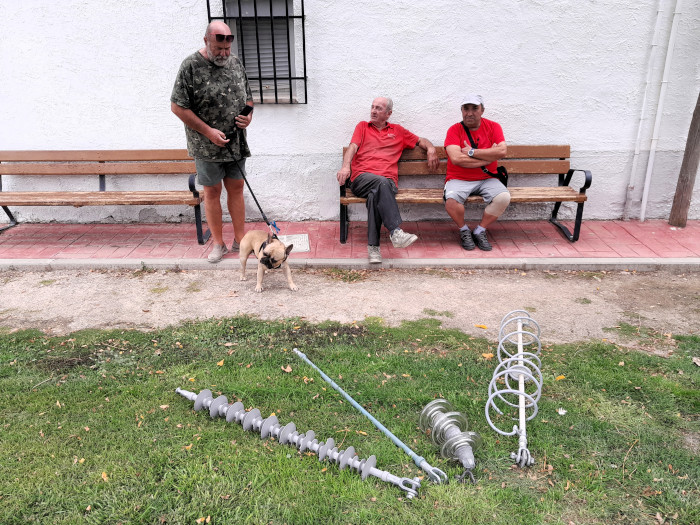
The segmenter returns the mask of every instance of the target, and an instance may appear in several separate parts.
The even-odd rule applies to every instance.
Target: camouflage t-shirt
[[[252,95],[245,70],[239,59],[232,55],[227,65],[222,67],[216,66],[197,51],[185,59],[180,67],[170,100],[179,106],[191,110],[208,125],[227,134],[236,130],[235,117],[241,112],[247,101],[252,101]],[[229,161],[234,160],[226,147],[219,147],[203,135],[185,125],[189,156],[210,161]],[[245,130],[234,135],[229,143],[237,159],[250,156]]]

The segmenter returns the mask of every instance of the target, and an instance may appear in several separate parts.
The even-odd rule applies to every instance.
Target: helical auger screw
[[[463,473],[455,478],[463,483],[468,476],[473,484],[476,482],[472,472],[475,466],[474,451],[481,447],[483,443],[481,436],[476,432],[468,431],[468,420],[464,414],[456,411],[450,403],[444,399],[437,399],[427,404],[423,409],[419,417],[420,428],[431,436],[433,443],[439,447],[442,457],[460,462],[464,468]]]
[[[500,362],[494,372],[488,391],[489,397],[486,404],[485,412],[488,423],[498,433],[505,436],[518,435],[518,452],[511,453],[511,457],[521,468],[534,465],[534,460],[527,446],[527,436],[526,423],[534,418],[538,412],[538,403],[542,390],[541,360],[538,356],[541,352],[540,331],[539,325],[531,318],[528,312],[521,310],[509,312],[502,320],[499,334],[498,357]],[[514,426],[510,432],[499,429],[492,420],[490,414],[491,409],[495,410],[500,416],[503,412],[496,402],[501,402],[504,411],[509,407],[518,409],[518,417],[512,418],[520,423]],[[524,350],[531,345],[535,347],[530,352]]]
[[[408,499],[415,497],[420,486],[420,479],[414,478],[398,477],[386,471],[376,468],[376,456],[372,455],[366,459],[360,459],[352,446],[340,451],[335,445],[334,439],[330,438],[324,442],[318,442],[313,429],[301,434],[297,431],[295,423],[290,422],[285,425],[280,424],[275,414],[263,419],[259,409],[253,408],[246,411],[242,402],[229,403],[227,397],[223,395],[214,398],[212,392],[206,388],[198,394],[178,388],[174,391],[194,403],[194,411],[207,409],[211,418],[225,417],[227,423],[234,422],[241,425],[245,431],[259,432],[261,439],[272,437],[277,439],[280,444],[293,445],[302,453],[307,450],[317,454],[319,461],[327,460],[338,465],[341,470],[348,468],[360,474],[363,481],[370,476],[395,485],[405,492]]]

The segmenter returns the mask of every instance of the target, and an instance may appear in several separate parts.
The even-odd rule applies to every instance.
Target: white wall
[[[393,120],[442,146],[446,129],[458,119],[461,94],[476,91],[486,98],[486,116],[502,123],[509,144],[571,143],[573,166],[594,172],[585,218],[622,218],[626,202],[630,217],[638,217],[649,145],[675,0],[641,0],[630,4],[609,0],[551,2],[543,0],[517,1],[435,0],[429,3],[361,0],[350,3],[325,0],[305,0],[308,105],[258,105],[248,134],[253,156],[248,162],[249,180],[269,218],[278,220],[335,219],[338,213],[336,172],[356,122],[367,119],[372,98],[385,93],[395,100]],[[60,2],[0,2],[0,149],[136,149],[185,147],[183,126],[169,110],[169,95],[181,59],[200,47],[207,20],[206,0],[64,0]],[[684,0],[653,172],[647,218],[668,217],[690,122],[700,88],[700,34],[698,18],[700,0]],[[160,220],[191,220],[191,210],[161,207],[145,210],[130,208],[37,208],[14,208],[19,220],[47,221]],[[631,172],[658,5],[663,11],[658,56],[654,62],[647,117],[642,124],[642,148],[636,173]],[[184,179],[144,181],[142,187],[185,188]],[[543,217],[542,211],[526,206],[509,210],[508,217]],[[406,218],[447,217],[440,208],[411,211]],[[689,218],[700,219],[700,181],[695,188]],[[59,183],[64,186],[93,188],[96,181],[72,179]],[[28,189],[27,182],[18,183],[5,176],[3,189]],[[248,198],[248,219],[260,218],[254,202]],[[43,180],[29,189],[56,188]],[[358,205],[352,215],[363,218],[365,210]]]

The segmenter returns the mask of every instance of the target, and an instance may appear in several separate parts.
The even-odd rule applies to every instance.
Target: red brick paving
[[[419,235],[419,240],[407,249],[394,249],[390,242],[388,232],[382,231],[381,242],[382,254],[385,259],[429,259],[516,258],[700,258],[700,221],[689,221],[685,228],[673,228],[665,220],[637,221],[588,221],[583,223],[579,242],[571,243],[548,221],[501,221],[492,226],[488,233],[494,249],[490,253],[476,249],[469,252],[461,248],[456,227],[449,221],[435,221],[405,222],[402,227],[407,231]],[[194,224],[22,224],[0,233],[0,259],[91,259],[106,258],[133,259],[206,258],[211,248],[211,241],[203,246],[197,245]],[[284,235],[305,233],[309,235],[310,252],[292,252],[291,258],[311,259],[346,258],[363,259],[367,257],[366,236],[366,223],[357,221],[350,223],[348,243],[339,243],[339,225],[337,221],[309,221],[290,223],[277,223]],[[246,229],[267,229],[265,223],[247,223]],[[232,240],[231,226],[227,225],[224,233],[228,243]]]

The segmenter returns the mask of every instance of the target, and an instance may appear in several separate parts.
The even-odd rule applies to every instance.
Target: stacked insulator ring
[[[540,331],[539,326],[526,311],[516,310],[503,317],[499,334],[498,356],[500,363],[496,368],[489,386],[485,412],[488,423],[498,433],[505,436],[518,435],[519,439],[518,453],[511,453],[511,457],[520,467],[530,466],[535,463],[527,447],[526,422],[531,420],[538,414],[538,403],[542,389],[541,361],[538,356],[541,352]],[[512,418],[519,421],[519,425],[514,425],[511,431],[505,431],[498,428],[491,418],[490,414],[491,408],[501,416],[504,410],[511,410],[507,407],[517,408],[519,417]],[[536,347],[528,353],[524,348],[532,345]],[[502,409],[497,406],[500,401]]]
[[[294,445],[301,453],[307,450],[317,454],[319,461],[328,460],[338,465],[341,470],[348,468],[360,474],[363,481],[370,476],[395,485],[406,492],[407,498],[413,498],[420,487],[420,479],[395,476],[388,472],[376,468],[376,457],[373,455],[366,459],[358,459],[353,446],[341,451],[336,447],[334,440],[330,438],[324,442],[318,441],[313,430],[309,430],[305,433],[298,433],[295,423],[290,422],[285,425],[280,424],[276,416],[272,415],[267,418],[262,417],[259,409],[253,408],[247,412],[242,402],[229,403],[227,397],[222,395],[214,398],[211,391],[206,389],[197,394],[177,387],[176,392],[187,399],[194,402],[194,411],[208,409],[211,418],[225,417],[226,421],[240,424],[245,431],[259,432],[262,439],[270,437],[276,438],[280,444]]]
[[[462,475],[456,478],[463,482],[467,475],[474,482],[472,471],[475,467],[474,450],[480,448],[483,442],[481,437],[478,433],[468,430],[468,422],[465,415],[454,410],[453,406],[444,399],[436,399],[425,406],[420,415],[419,420],[420,428],[425,432],[429,432],[433,443],[439,447],[442,457],[460,462],[465,469]]]

